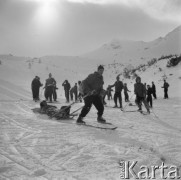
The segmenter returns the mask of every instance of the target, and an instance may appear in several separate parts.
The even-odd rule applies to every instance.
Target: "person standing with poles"
[[[134,85],[134,92],[136,95],[136,104],[137,104],[139,108],[138,111],[142,111],[142,101],[145,106],[145,109],[146,107],[148,113],[150,113],[149,106],[146,100],[146,91],[145,84],[144,86],[142,82],[141,84],[141,78],[138,76],[136,79],[136,83]]]
[[[156,92],[156,87],[153,81],[152,82],[152,92],[154,99],[157,99]]]
[[[84,101],[85,104],[76,122],[79,124],[85,124],[85,121],[84,123],[83,118],[87,115],[91,108],[92,104],[95,106],[98,112],[97,115],[97,121],[101,123],[105,123],[107,121],[102,117],[104,110],[104,106],[100,94],[103,88],[104,80],[103,82],[103,77],[102,75],[104,71],[104,67],[101,65],[99,65],[97,71],[92,74],[89,75],[86,79],[82,81],[80,90],[82,95],[85,96]]]
[[[71,87],[69,82],[67,81],[69,80],[65,80],[62,85],[63,87],[64,85],[64,88],[66,100],[67,104],[69,101],[69,92]]]
[[[39,100],[40,100],[39,97],[39,90],[41,86],[42,86],[44,85],[40,82],[40,78],[37,76],[36,75],[31,84],[32,91],[33,99],[35,102]]]
[[[132,92],[130,91],[129,91],[127,87],[127,83],[124,83],[124,90],[125,102],[129,102],[129,97],[128,92]]]
[[[151,87],[149,86],[151,85],[147,85],[147,91],[146,89],[147,94],[147,98],[146,99],[149,106],[150,104],[150,108],[152,108],[153,101],[152,100],[152,96],[153,92]]]
[[[120,108],[122,109],[122,97],[121,93],[123,88],[123,82],[121,81],[120,80],[119,74],[116,78],[116,82],[112,85],[111,84],[110,89],[111,87],[115,87],[114,101],[115,105],[114,108],[117,108],[118,107],[117,103],[117,99],[119,99]]]
[[[53,78],[51,73],[49,73],[49,77],[50,78],[46,79],[45,88],[45,97],[47,101],[49,99],[50,102],[52,102],[52,98],[54,87],[56,84],[56,82],[54,78]]]
[[[166,81],[165,79],[164,82],[162,89],[163,87],[164,89],[164,99],[168,99],[168,89],[169,85]]]
[[[75,97],[75,101],[77,101],[78,91],[77,83],[75,83],[75,85],[70,89],[70,93],[71,101],[73,101],[73,94]]]
[[[107,90],[107,98],[108,100],[112,99],[112,95],[111,91],[113,91],[110,86],[111,85],[108,85]]]

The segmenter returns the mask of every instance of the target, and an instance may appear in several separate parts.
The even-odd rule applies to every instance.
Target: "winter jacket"
[[[135,83],[134,86],[134,92],[137,96],[141,97],[145,97],[146,95],[146,90],[145,86],[141,83]]]
[[[146,92],[147,92],[147,96],[150,97],[153,92],[152,88],[148,88]]]
[[[77,93],[78,89],[78,88],[75,84],[75,86],[71,88],[70,92],[73,93]]]
[[[41,84],[40,80],[36,78],[34,78],[31,84],[32,91],[34,89],[39,89],[39,87],[40,87],[44,84]]]
[[[50,78],[46,79],[45,87],[51,86],[55,86],[56,84],[56,82],[54,78]]]
[[[64,86],[64,90],[67,91],[69,91],[71,87],[69,82],[65,83],[67,82],[65,82],[61,85]]]
[[[86,79],[82,81],[81,85],[81,89],[83,94],[86,94],[94,90],[96,91],[96,94],[100,94],[100,93],[103,88],[104,81],[103,80],[103,76],[98,73],[99,72],[94,72],[94,73],[89,75]]]
[[[127,87],[128,86],[124,86],[124,93],[130,92]]]
[[[124,87],[122,81],[117,81],[114,83],[115,84],[110,87],[114,87],[115,85],[115,92],[121,92]]]
[[[164,84],[162,88],[167,89],[168,89],[169,85],[167,82],[164,82]]]

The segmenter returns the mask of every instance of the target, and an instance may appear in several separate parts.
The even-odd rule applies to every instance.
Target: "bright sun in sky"
[[[33,20],[34,20],[39,27],[45,28],[45,27],[47,28],[51,26],[55,23],[56,23],[56,22],[58,15],[58,9],[57,11],[56,6],[58,2],[58,0],[27,0],[30,1],[35,1],[33,2],[37,3],[37,8],[35,12]]]

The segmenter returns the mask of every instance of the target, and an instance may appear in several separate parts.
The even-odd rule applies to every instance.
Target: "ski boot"
[[[76,122],[78,124],[85,124],[84,120],[83,122],[83,117],[79,116]]]
[[[142,108],[138,108],[140,109],[136,110],[141,112],[142,110]]]
[[[123,111],[123,107],[121,105],[120,107],[121,111]]]
[[[98,116],[97,119],[98,122],[101,123],[106,123],[106,121],[102,116]]]
[[[150,110],[148,109],[147,108],[147,113],[150,114]]]

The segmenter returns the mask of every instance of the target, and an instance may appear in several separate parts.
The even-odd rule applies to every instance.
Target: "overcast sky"
[[[78,55],[96,49],[102,45],[116,38],[122,39],[137,40],[150,41],[165,35],[181,24],[181,0],[0,0],[0,54],[9,53],[21,56],[32,56],[30,57],[49,55]]]

